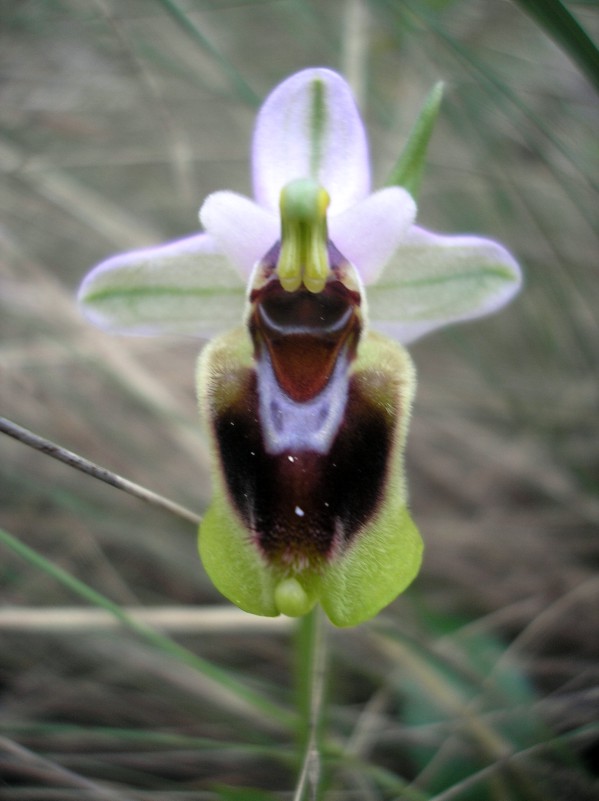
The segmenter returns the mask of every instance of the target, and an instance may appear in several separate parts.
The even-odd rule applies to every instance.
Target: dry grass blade
[[[33,191],[75,217],[84,225],[100,233],[113,243],[115,248],[130,249],[143,242],[149,245],[156,242],[156,233],[123,210],[76,181],[71,177],[39,158],[32,158],[25,152],[12,143],[0,139],[0,168],[5,175],[15,177],[28,184]]]
[[[192,523],[197,526],[201,521],[201,517],[192,511],[170,500],[88,460],[4,418],[0,416],[0,432],[10,436],[28,446],[114,487],[142,500],[147,503],[167,511]]]
[[[42,780],[46,785],[59,784],[64,787],[86,792],[86,798],[95,801],[132,801],[132,797],[110,789],[73,772],[52,761],[30,751],[5,737],[0,737],[0,768],[3,761],[2,756],[3,752],[22,766],[25,774],[29,774],[31,780]]]
[[[235,607],[192,607],[169,606],[148,608],[140,607],[123,607],[126,616],[139,623],[164,631],[182,634],[251,634],[264,633],[285,634],[290,632],[292,621],[286,617],[268,618],[248,615]],[[0,630],[37,633],[88,633],[114,630],[122,627],[122,623],[107,611],[102,609],[75,607],[54,607],[50,608],[30,607],[0,607]]]

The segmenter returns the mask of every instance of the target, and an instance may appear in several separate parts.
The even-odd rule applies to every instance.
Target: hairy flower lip
[[[391,340],[371,332],[366,336],[352,370],[338,359],[336,367],[339,374],[324,407],[336,407],[323,430],[316,410],[323,397],[282,410],[280,420],[288,428],[281,430],[273,417],[273,430],[269,430],[271,401],[287,403],[275,380],[261,370],[269,361],[254,362],[250,340],[239,330],[216,338],[201,354],[198,369],[198,395],[214,451],[214,495],[199,532],[199,550],[206,570],[220,592],[246,611],[261,615],[304,614],[318,601],[335,626],[351,626],[368,619],[389,603],[416,577],[421,560],[422,542],[407,510],[402,454],[415,384],[413,367],[406,351]]]

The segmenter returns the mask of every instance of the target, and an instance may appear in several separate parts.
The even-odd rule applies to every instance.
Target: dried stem
[[[129,618],[143,625],[174,633],[216,633],[221,634],[238,632],[243,633],[253,632],[278,633],[283,634],[289,631],[291,620],[282,616],[271,618],[249,615],[241,610],[230,606],[196,607],[178,606],[123,607],[122,611]],[[106,609],[83,607],[6,607],[0,608],[0,631],[17,631],[21,633],[74,633],[112,630],[124,624]]]
[[[201,517],[194,512],[112,472],[24,428],[0,416],[0,431],[30,447],[43,453],[114,487],[197,525],[201,522]]]

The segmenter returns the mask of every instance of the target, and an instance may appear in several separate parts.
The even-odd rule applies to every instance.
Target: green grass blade
[[[174,0],[157,0],[159,4],[188,35],[219,64],[234,88],[240,99],[253,107],[258,107],[260,99],[247,83],[239,72],[231,63],[202,32],[186,13],[180,8]]]
[[[194,669],[218,685],[241,702],[240,709],[251,710],[284,726],[293,725],[293,716],[278,705],[260,695],[232,677],[228,672],[192,653],[158,631],[136,620],[124,611],[120,606],[41,555],[4,530],[0,528],[0,542],[20,556],[31,565],[46,573],[80,597],[90,603],[108,611],[124,625],[158,649]]]
[[[573,148],[548,125],[488,64],[477,55],[474,49],[465,45],[450,33],[436,14],[417,3],[406,0],[405,6],[418,22],[433,33],[446,48],[474,77],[484,85],[499,108],[512,120],[514,109],[537,130],[577,171],[583,181],[594,191],[598,190],[597,182],[578,152]],[[389,0],[381,0],[381,9],[390,24],[390,29],[400,45],[403,19],[400,13],[401,8]],[[568,182],[563,182],[557,174],[556,179],[562,191],[566,193],[595,231],[596,225],[596,216],[580,200]],[[555,174],[555,165],[541,152],[540,155],[549,170]]]
[[[417,4],[409,3],[409,8],[416,17],[437,36],[464,66],[468,68],[477,79],[482,81],[493,95],[497,103],[501,102],[504,113],[512,118],[514,109],[518,111],[524,119],[528,120],[544,138],[548,140],[557,151],[568,160],[591,189],[595,191],[599,188],[595,179],[589,172],[586,164],[582,161],[581,156],[538,115],[486,62],[478,57],[474,50],[455,38],[439,21],[433,14],[424,10]],[[544,156],[542,157],[550,170],[554,171],[554,165]],[[588,214],[589,223],[594,226],[594,215]],[[387,7],[393,11],[393,5],[386,0]],[[564,191],[570,191],[566,183],[563,187]],[[582,213],[586,211],[582,205],[578,206]]]
[[[0,721],[0,732],[14,738],[33,736],[37,738],[52,737],[56,743],[70,742],[74,737],[80,742],[84,742],[91,747],[106,746],[110,743],[120,743],[123,749],[139,749],[151,746],[167,750],[184,749],[202,751],[214,751],[230,754],[232,759],[239,756],[256,756],[264,758],[272,758],[284,764],[292,764],[294,759],[294,751],[277,741],[272,744],[250,743],[230,739],[225,742],[221,740],[184,734],[166,730],[155,731],[142,728],[134,728],[37,722],[16,723],[11,721]]]
[[[420,113],[411,131],[405,146],[385,185],[404,187],[415,199],[418,194],[424,170],[428,145],[434,129],[442,99],[444,86],[443,82],[437,82],[427,96]]]
[[[519,6],[524,12],[538,23],[545,31],[569,56],[573,60],[599,93],[599,50],[587,32],[572,14],[560,0],[514,0],[515,4]]]

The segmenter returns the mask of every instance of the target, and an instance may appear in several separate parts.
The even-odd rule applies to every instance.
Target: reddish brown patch
[[[305,402],[314,398],[324,389],[333,372],[340,353],[346,347],[350,359],[354,357],[361,328],[359,312],[360,298],[358,293],[348,289],[341,281],[333,280],[327,283],[322,293],[314,294],[303,288],[293,293],[285,291],[275,277],[263,287],[252,294],[254,306],[249,328],[259,356],[262,346],[267,348],[277,381],[282,390],[296,402]]]

